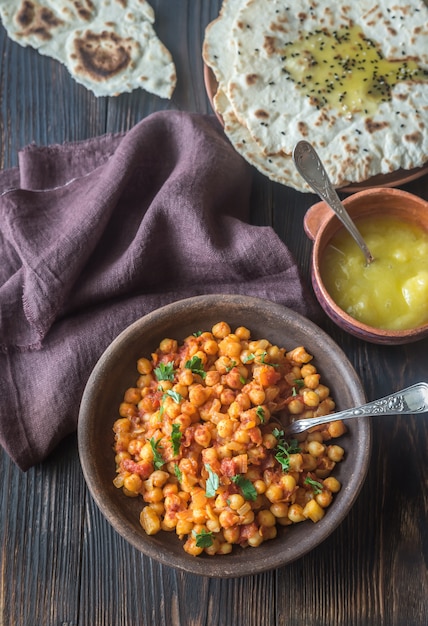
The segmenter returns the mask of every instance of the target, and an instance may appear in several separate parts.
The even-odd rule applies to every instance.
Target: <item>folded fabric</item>
[[[27,146],[19,155],[19,167],[0,173],[0,443],[23,471],[44,459],[62,438],[76,429],[80,399],[90,371],[105,348],[126,326],[153,309],[179,299],[206,293],[237,293],[257,296],[278,302],[310,317],[313,313],[311,296],[307,293],[290,252],[271,228],[248,225],[252,170],[228,143],[218,122],[211,116],[178,112],[156,112],[125,133],[100,137],[81,142],[47,147]]]

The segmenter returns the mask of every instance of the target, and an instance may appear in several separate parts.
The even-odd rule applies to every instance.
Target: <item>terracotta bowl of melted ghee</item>
[[[405,344],[420,340],[428,336],[428,201],[402,190],[386,188],[373,188],[358,192],[346,198],[343,203],[359,229],[375,259],[368,267],[362,253],[331,209],[322,201],[309,208],[304,219],[305,232],[314,243],[312,254],[312,283],[317,299],[328,316],[341,328],[360,339],[379,344]]]

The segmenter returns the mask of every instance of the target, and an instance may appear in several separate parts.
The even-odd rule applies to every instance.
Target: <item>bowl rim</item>
[[[163,564],[179,570],[203,576],[229,578],[256,574],[289,564],[303,556],[325,540],[341,523],[348,514],[358,496],[367,475],[371,454],[371,422],[369,418],[359,418],[355,423],[355,445],[360,447],[362,453],[358,455],[348,483],[342,486],[340,494],[341,509],[331,509],[334,514],[327,515],[319,522],[310,527],[312,542],[304,547],[292,543],[281,550],[270,548],[269,559],[263,558],[263,553],[256,550],[248,552],[251,548],[237,548],[253,558],[235,561],[234,555],[189,557],[184,551],[179,556],[167,549],[160,551],[157,545],[148,541],[143,531],[137,533],[138,520],[132,525],[120,509],[120,504],[110,507],[105,476],[100,475],[94,453],[94,444],[91,420],[104,375],[109,365],[109,360],[117,349],[125,347],[143,332],[148,332],[162,320],[172,319],[185,307],[206,314],[221,300],[223,306],[234,307],[235,311],[245,311],[251,308],[253,313],[262,314],[268,305],[272,319],[291,326],[292,331],[306,331],[314,333],[316,345],[322,345],[328,355],[334,355],[344,369],[344,378],[354,401],[363,404],[366,400],[365,393],[356,371],[342,350],[330,336],[308,319],[282,305],[258,298],[247,296],[215,294],[204,296],[197,296],[174,302],[157,309],[135,321],[118,335],[102,354],[89,376],[81,401],[78,424],[78,451],[84,477],[89,491],[99,510],[117,533],[139,551]],[[118,496],[126,497],[118,490]],[[262,545],[274,544],[275,540]],[[112,452],[112,461],[114,467],[114,457]]]

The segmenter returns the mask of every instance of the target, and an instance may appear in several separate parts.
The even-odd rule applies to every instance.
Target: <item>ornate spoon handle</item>
[[[374,260],[365,242],[355,224],[352,220],[338,196],[317,153],[310,143],[303,141],[299,141],[296,145],[293,152],[293,158],[296,168],[301,175],[312,188],[330,207],[336,214],[350,233],[358,245],[362,250],[368,264]]]
[[[330,422],[341,419],[353,419],[351,418],[385,415],[415,414],[428,412],[428,383],[423,382],[419,382],[407,388],[384,397],[355,408],[346,409],[342,411],[325,416],[299,420],[294,422],[285,428],[285,435],[297,434],[317,425]]]

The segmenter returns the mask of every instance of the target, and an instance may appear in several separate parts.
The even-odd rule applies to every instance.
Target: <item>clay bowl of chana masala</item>
[[[285,437],[284,425],[300,417],[324,415],[366,402],[365,394],[357,374],[340,348],[316,325],[291,310],[268,301],[245,296],[209,295],[178,301],[146,315],[122,332],[101,356],[88,381],[82,399],[78,428],[79,455],[87,485],[100,511],[117,532],[138,550],[163,564],[192,573],[214,577],[235,577],[253,574],[287,565],[317,547],[337,528],[352,507],[366,477],[371,449],[371,425],[366,417],[345,423],[336,420],[292,437]]]

